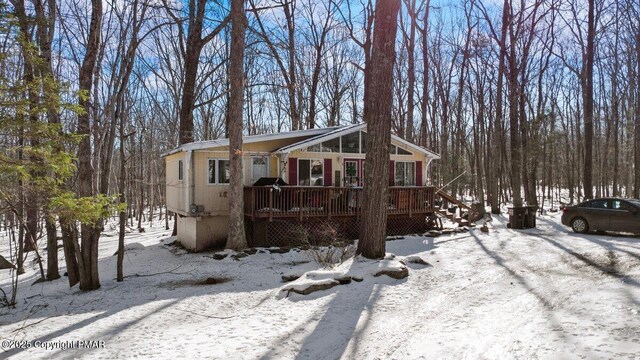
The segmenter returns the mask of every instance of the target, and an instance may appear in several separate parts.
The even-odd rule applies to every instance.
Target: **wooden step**
[[[467,220],[462,220],[459,224],[460,228],[461,227],[465,226],[471,228],[476,227],[476,224]]]

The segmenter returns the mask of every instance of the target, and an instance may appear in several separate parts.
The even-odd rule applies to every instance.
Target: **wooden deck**
[[[265,186],[263,187],[245,187],[244,196],[245,216],[252,220],[297,219],[301,221],[308,218],[359,217],[361,207],[363,188],[329,187],[311,187],[287,186],[279,187]],[[392,216],[411,217],[418,215],[434,213],[435,187],[389,187],[388,215]]]

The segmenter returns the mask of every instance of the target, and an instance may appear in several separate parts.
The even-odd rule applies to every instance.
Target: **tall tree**
[[[389,167],[390,157],[389,153],[391,129],[391,117],[393,93],[393,69],[396,58],[395,49],[398,12],[400,8],[400,0],[377,0],[376,4],[371,61],[365,72],[369,72],[370,87],[365,97],[364,118],[368,128],[367,149],[365,168],[365,180],[363,194],[363,209],[360,227],[360,239],[358,243],[357,253],[372,259],[383,258],[385,254],[385,247],[388,201]]]
[[[593,199],[593,147],[594,125],[593,127],[594,113],[593,80],[595,49],[595,32],[596,28],[595,21],[595,0],[588,0],[587,44],[583,56],[583,64],[581,80],[582,84],[583,101],[584,131],[584,143],[585,149],[583,174],[584,197],[588,199]]]
[[[634,198],[640,198],[640,85],[637,80],[635,82],[635,88],[636,92],[635,97],[636,101],[635,106],[635,120],[634,124],[635,132],[634,161],[635,161],[634,168],[634,173],[635,179],[633,193]],[[635,43],[636,57],[636,79],[640,76],[640,23],[636,23]],[[636,11],[636,17],[638,12]]]
[[[406,5],[409,18],[409,29],[408,34],[404,26],[402,29],[404,41],[407,52],[407,61],[408,65],[407,72],[407,79],[408,83],[407,92],[407,118],[405,130],[405,134],[399,134],[409,141],[413,141],[414,133],[414,112],[415,104],[414,99],[416,79],[415,68],[415,43],[417,27],[417,12],[418,12],[416,0],[405,0],[405,5]]]
[[[246,18],[244,11],[244,0],[231,0],[231,39],[229,73],[229,83],[230,91],[227,115],[227,124],[229,139],[230,176],[229,217],[229,234],[226,247],[235,250],[241,250],[247,247],[244,223],[243,184],[242,153],[243,143],[242,134],[243,122],[244,67],[243,69],[245,41]]]
[[[179,144],[185,144],[194,141],[194,128],[193,113],[196,96],[196,83],[202,49],[206,44],[212,40],[225,28],[229,21],[229,16],[225,17],[211,32],[203,36],[204,25],[207,2],[206,0],[189,0],[187,24],[186,46],[181,49],[183,58],[184,74],[179,118],[180,128]],[[163,0],[164,5],[169,15],[178,25],[181,36],[180,41],[182,41],[184,21],[179,15],[174,14],[167,0]]]
[[[422,92],[421,110],[420,131],[420,138],[419,145],[427,148],[428,136],[427,130],[429,95],[429,53],[428,44],[429,24],[430,0],[426,0],[424,5],[423,26],[421,30],[422,55],[423,57],[422,61],[423,65]],[[429,144],[435,147],[437,144]]]
[[[92,0],[91,18],[87,40],[86,51],[79,73],[79,88],[80,92],[79,103],[83,111],[78,116],[77,133],[82,136],[78,149],[78,196],[83,197],[90,197],[94,195],[93,182],[93,167],[91,161],[92,155],[90,114],[91,116],[91,104],[89,100],[93,85],[97,58],[101,40],[102,8],[102,0]],[[81,224],[81,249],[78,259],[80,278],[80,290],[94,290],[100,287],[98,267],[98,241],[100,233],[98,224]]]
[[[254,0],[250,0],[251,10],[255,15],[257,24],[260,30],[259,35],[268,47],[270,53],[274,59],[284,80],[287,92],[292,131],[301,129],[300,109],[301,111],[299,96],[300,91],[297,78],[298,76],[296,68],[296,12],[297,4],[296,0],[280,0],[276,2],[278,8],[282,8],[285,23],[282,27],[286,30],[286,39],[279,43],[275,42],[260,15]],[[283,58],[278,51],[278,47],[286,49],[286,59]]]
[[[36,20],[38,28],[37,35],[37,41],[43,63],[41,66],[41,77],[46,79],[43,83],[43,93],[49,98],[45,100],[46,104],[52,104],[52,98],[58,97],[58,89],[56,85],[52,64],[52,44],[55,33],[55,23],[57,11],[55,0],[35,0],[35,6]],[[54,280],[60,278],[58,267],[58,241],[56,223],[49,208],[45,205],[45,226],[47,233],[47,280]],[[60,124],[60,118],[58,112],[57,106],[48,106],[47,111],[47,119],[49,124],[56,126]],[[62,146],[58,144],[55,149],[57,153],[64,151]]]

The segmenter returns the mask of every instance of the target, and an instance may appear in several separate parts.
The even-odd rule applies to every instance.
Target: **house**
[[[293,224],[314,224],[314,221],[351,223],[351,234],[358,223],[358,198],[362,187],[367,135],[366,124],[248,136],[243,139],[244,193],[247,235],[250,246],[277,245],[293,236],[290,232]],[[221,139],[185,144],[165,154],[167,208],[178,215],[178,239],[186,248],[198,251],[225,244],[228,226],[228,186],[229,180],[228,139]],[[440,159],[437,154],[393,135],[390,150],[390,216],[398,215],[405,221],[414,217],[413,223],[424,224],[425,215],[433,212],[433,187],[424,186],[431,160]],[[252,186],[259,178],[280,176],[289,186]]]

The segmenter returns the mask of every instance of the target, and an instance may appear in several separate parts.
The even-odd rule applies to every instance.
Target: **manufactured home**
[[[244,137],[243,151],[244,201],[248,244],[252,246],[270,246],[291,244],[303,232],[330,225],[348,237],[356,237],[366,150],[367,127],[363,124],[346,126],[285,132]],[[165,154],[167,208],[178,215],[178,239],[186,248],[197,251],[224,246],[227,236],[228,225],[229,183],[228,138],[185,144]],[[434,188],[425,184],[431,161],[439,159],[437,154],[393,135],[390,150],[390,172],[389,231],[399,233],[418,232],[424,227],[425,217],[434,211]]]

